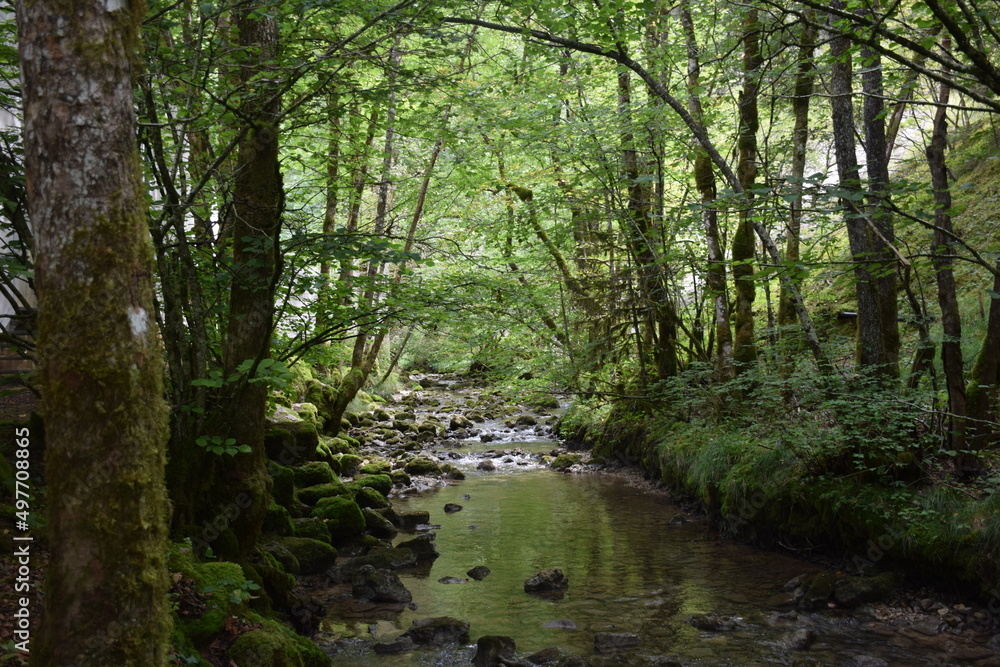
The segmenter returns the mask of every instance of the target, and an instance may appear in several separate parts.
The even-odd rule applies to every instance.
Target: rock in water
[[[357,600],[365,602],[409,603],[413,599],[410,591],[406,589],[396,574],[386,569],[377,570],[370,565],[363,565],[355,574],[352,580],[352,594]]]
[[[809,628],[800,628],[786,635],[783,643],[791,650],[800,651],[807,650],[815,641],[817,637],[816,632]]]
[[[419,561],[435,559],[440,555],[434,543],[435,535],[433,532],[426,532],[410,540],[402,542],[396,545],[396,548],[403,548],[411,550],[416,556]]]
[[[482,459],[477,465],[477,470],[488,471],[496,471],[497,468],[495,462],[491,459]]]
[[[595,651],[600,654],[615,653],[628,650],[637,647],[641,644],[641,640],[638,635],[631,633],[621,633],[599,632],[595,634],[594,643]]]
[[[513,659],[516,648],[514,640],[506,636],[484,636],[477,641],[477,650],[473,662],[474,667],[495,667],[508,664],[508,660]]]
[[[564,591],[568,586],[568,580],[562,571],[557,568],[551,568],[539,572],[528,578],[524,583],[524,592]]]
[[[741,619],[737,617],[730,617],[717,614],[695,614],[688,618],[688,623],[694,627],[702,630],[714,632],[720,632],[733,631],[739,626]]]
[[[415,642],[411,639],[407,637],[401,637],[390,642],[383,642],[374,644],[372,648],[376,654],[392,654],[404,652],[416,648]]]
[[[485,566],[477,566],[470,569],[466,574],[473,579],[480,581],[490,574],[491,570]]]
[[[455,513],[461,511],[463,508],[463,506],[458,504],[452,503],[446,503],[443,509],[445,513]]]
[[[447,584],[462,584],[469,583],[470,580],[451,576],[446,576],[438,579],[438,583]]]
[[[470,624],[450,617],[434,617],[414,620],[410,629],[405,632],[403,636],[412,639],[415,643],[423,645],[442,646],[456,644],[469,644],[469,633]]]

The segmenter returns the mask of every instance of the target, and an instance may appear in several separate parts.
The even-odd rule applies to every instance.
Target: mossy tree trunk
[[[144,3],[80,2],[23,1],[16,7],[24,97],[25,161],[31,222],[34,227],[39,314],[38,351],[46,433],[46,477],[48,486],[50,555],[46,585],[46,614],[32,657],[33,665],[162,665],[166,663],[170,622],[165,559],[168,503],[163,479],[167,426],[162,377],[163,357],[153,316],[153,256],[146,224],[146,200],[135,136],[136,122],[133,106],[133,63]]]
[[[278,158],[278,127],[280,111],[280,99],[271,64],[277,55],[279,36],[277,21],[255,5],[242,8],[237,20],[241,47],[247,50],[248,61],[241,69],[241,81],[247,92],[242,115],[252,127],[240,144],[233,193],[233,280],[230,297],[228,327],[223,357],[224,374],[231,377],[248,359],[252,364],[229,389],[223,414],[217,416],[216,426],[226,438],[235,439],[237,445],[250,445],[251,452],[219,459],[219,478],[213,488],[219,503],[230,503],[242,494],[248,494],[251,502],[228,525],[236,540],[237,552],[220,554],[230,557],[242,557],[255,545],[270,498],[263,441],[268,384],[255,377],[259,363],[269,356],[273,327],[275,283],[281,270],[279,240],[283,202],[283,190]]]
[[[751,189],[755,182],[758,170],[756,160],[759,119],[757,102],[759,93],[759,71],[761,66],[759,12],[755,6],[749,6],[743,22],[743,68],[744,84],[739,99],[738,165],[737,175],[746,201],[739,214],[739,221],[732,242],[733,276],[736,296],[733,352],[736,374],[746,370],[757,361],[757,350],[754,324],[753,305],[755,298],[754,268],[755,244],[752,220],[753,195]]]

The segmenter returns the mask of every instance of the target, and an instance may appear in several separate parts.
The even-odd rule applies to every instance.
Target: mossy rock
[[[300,564],[298,560],[291,551],[277,541],[272,541],[257,548],[262,552],[266,553],[272,557],[281,567],[286,572],[295,574],[300,572]]]
[[[361,457],[354,454],[345,454],[340,457],[341,474],[347,476],[352,476],[359,473],[362,462]]]
[[[294,478],[296,487],[303,488],[329,483],[335,481],[335,475],[329,463],[325,461],[310,461],[294,468],[293,469]]]
[[[372,488],[380,492],[383,496],[387,496],[392,488],[392,481],[388,474],[377,474],[362,477],[347,484],[348,488],[352,490],[356,490],[365,487]]]
[[[283,565],[274,555],[263,549],[258,548],[251,554],[250,561],[260,578],[258,582],[278,607],[284,609],[290,608],[294,604],[295,597],[292,592],[297,583],[295,577],[287,572]]]
[[[325,520],[332,539],[349,537],[360,534],[365,530],[365,522],[360,507],[355,501],[340,497],[328,497],[313,510],[311,516]]]
[[[201,593],[209,596],[206,602],[207,610],[199,616],[178,617],[175,622],[178,631],[195,647],[202,648],[224,629],[226,618],[233,613],[245,611],[245,605],[234,605],[231,599],[232,593],[245,590],[246,578],[239,564],[231,562],[202,562],[193,555],[191,546],[174,544],[170,548],[168,555],[168,566],[170,571],[180,573],[182,577],[193,581],[195,589]]]
[[[442,470],[439,464],[429,459],[422,457],[417,457],[406,463],[403,470],[410,475],[420,475],[431,476],[441,474]]]
[[[387,422],[392,421],[392,416],[385,410],[381,408],[377,408],[372,411],[372,418],[379,422]]]
[[[315,425],[304,421],[272,424],[266,432],[264,441],[266,453],[269,459],[283,465],[291,465],[302,461],[315,459],[319,436]]]
[[[365,521],[367,532],[381,539],[391,540],[397,536],[399,531],[388,519],[374,510],[368,507],[363,507],[362,510]],[[373,491],[373,489],[367,489]]]
[[[343,413],[342,419],[347,421],[352,427],[356,427],[360,425],[361,417],[357,414],[353,412],[348,411]]]
[[[540,394],[532,396],[528,401],[527,405],[536,409],[556,409],[560,407],[560,403],[557,397],[550,394]]]
[[[582,455],[576,454],[561,454],[551,461],[550,467],[558,471],[564,471],[568,469],[573,465],[580,463],[582,460]]]
[[[457,467],[451,464],[445,463],[440,466],[441,472],[449,478],[455,480],[464,480],[466,477],[464,473]]]
[[[397,484],[404,486],[409,486],[412,482],[410,477],[404,470],[393,470],[389,475],[394,485]]]
[[[293,409],[298,416],[304,421],[310,423],[318,429],[322,427],[324,419],[319,413],[319,410],[316,405],[310,402],[298,403],[293,405]]]
[[[314,539],[302,537],[283,537],[277,541],[284,547],[299,561],[299,572],[306,575],[319,573],[324,571],[333,565],[336,559],[337,552],[330,544]]]
[[[330,532],[326,522],[317,517],[307,517],[294,520],[293,525],[293,534],[297,537],[305,537],[329,543],[331,540]]]
[[[379,509],[389,507],[389,503],[383,494],[376,489],[368,486],[363,486],[355,491],[355,501],[359,506],[363,508]]]
[[[359,470],[360,474],[369,475],[388,474],[391,470],[391,464],[387,461],[379,460],[362,465]]]
[[[318,504],[320,500],[330,497],[339,496],[350,496],[351,493],[344,483],[338,480],[304,488],[298,490],[297,495],[299,500],[306,505],[314,506]]]
[[[278,504],[290,510],[295,505],[294,490],[294,475],[291,468],[280,465],[272,461],[268,463],[267,470],[273,482],[271,494],[274,501]]]
[[[284,507],[275,503],[271,503],[268,508],[262,527],[263,532],[284,536],[293,534],[292,518],[288,510]]]
[[[241,667],[330,667],[330,659],[319,647],[307,638],[297,635],[289,628],[269,619],[264,619],[262,623],[262,627],[239,635],[226,652],[230,660]]]

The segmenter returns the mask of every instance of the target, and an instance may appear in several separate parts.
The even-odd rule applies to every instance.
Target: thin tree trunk
[[[733,277],[736,297],[733,354],[735,370],[738,375],[757,362],[757,352],[753,308],[755,297],[754,268],[755,244],[751,220],[753,201],[752,187],[757,175],[756,155],[757,149],[757,132],[759,124],[757,103],[761,62],[759,40],[759,13],[757,8],[751,5],[746,11],[743,23],[743,42],[744,46],[743,67],[744,86],[739,98],[738,164],[736,173],[746,201],[739,213],[739,221],[732,242]]]
[[[146,190],[135,140],[137,124],[133,104],[134,59],[143,12],[139,5],[112,10],[107,3],[83,0],[72,3],[39,1],[17,3],[18,43],[24,95],[25,161],[28,202],[35,238],[38,309],[38,355],[45,425],[49,555],[43,623],[37,641],[30,645],[33,665],[165,665],[171,626],[166,562],[168,502],[163,479],[168,414],[163,398],[163,355],[153,315],[154,264],[146,216]],[[31,559],[33,543],[15,534],[15,551]],[[23,434],[27,446],[41,447],[41,433]]]
[[[695,142],[694,171],[695,184],[701,198],[703,227],[705,232],[708,260],[706,275],[706,292],[712,304],[712,318],[715,343],[714,364],[720,380],[725,381],[734,378],[733,357],[733,346],[727,289],[725,256],[719,232],[716,182],[711,160],[706,151]],[[685,0],[681,7],[680,17],[686,40],[688,63],[689,110],[692,117],[698,124],[703,124],[703,112],[700,94],[700,60],[695,31],[688,4]]]

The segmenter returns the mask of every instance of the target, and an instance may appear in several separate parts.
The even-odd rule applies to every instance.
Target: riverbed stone
[[[377,547],[372,549],[366,554],[351,559],[343,563],[333,566],[326,571],[326,575],[330,583],[337,584],[349,582],[360,569],[365,566],[370,566],[376,569],[386,569],[393,570],[405,568],[417,564],[416,555],[408,549]]]
[[[497,467],[495,462],[491,459],[487,458],[480,461],[477,465],[477,470],[488,471],[496,471]]]
[[[390,507],[389,503],[385,496],[376,489],[369,487],[362,487],[357,489],[354,495],[355,502],[362,508],[380,509]]]
[[[516,647],[515,642],[511,637],[487,635],[479,638],[477,642],[477,649],[473,661],[474,667],[501,667],[507,664],[510,659],[514,658]]]
[[[805,610],[814,610],[823,607],[833,594],[836,583],[836,575],[830,571],[823,571],[813,576],[810,580],[800,604]]]
[[[411,532],[416,530],[417,526],[429,524],[430,520],[429,512],[423,511],[414,511],[412,512],[401,512],[397,514],[398,518],[397,526],[402,530]]]
[[[450,617],[434,617],[414,620],[410,628],[402,635],[410,638],[419,645],[444,646],[458,644],[467,644],[469,640],[469,633],[470,623]]]
[[[440,555],[434,543],[436,535],[432,532],[426,532],[410,540],[399,543],[395,548],[409,549],[415,554],[418,561],[430,560],[435,559]]]
[[[412,601],[412,595],[395,573],[387,569],[377,569],[370,565],[364,565],[357,570],[352,578],[352,595],[359,601],[364,602],[399,603],[404,604]]]
[[[321,499],[337,496],[349,496],[350,492],[344,484],[338,478],[337,480],[299,489],[297,493],[298,500],[303,503],[310,506],[316,506]]]
[[[443,508],[444,512],[449,514],[458,512],[462,510],[463,506],[458,504],[452,503],[446,503]]]
[[[711,613],[707,614],[694,614],[687,619],[688,623],[694,627],[704,631],[715,632],[729,632],[737,629],[741,622],[740,618]]]
[[[490,568],[480,565],[481,566],[476,566],[467,571],[466,575],[473,579],[480,581],[486,578],[491,572]]]
[[[294,529],[293,534],[297,537],[305,537],[329,543],[331,538],[328,526],[323,520],[316,517],[297,518],[293,522]]]
[[[853,606],[863,603],[881,600],[898,588],[901,583],[899,576],[894,573],[888,572],[876,576],[868,577],[860,577],[850,576],[841,578],[836,582],[834,590],[834,598],[840,604],[846,606]]]
[[[562,571],[557,568],[550,568],[536,573],[529,577],[524,583],[524,588],[525,592],[535,592],[558,591],[565,590],[568,586],[568,580]]]
[[[391,641],[375,643],[372,648],[375,653],[385,655],[401,653],[415,649],[417,645],[413,640],[408,637],[403,636]]]
[[[561,661],[565,656],[563,650],[557,647],[547,647],[536,652],[528,656],[528,661],[533,664],[549,664]]]
[[[390,540],[396,537],[398,530],[390,521],[374,510],[368,507],[363,507],[362,511],[365,521],[365,528],[368,533],[382,539]]]
[[[814,643],[817,638],[816,632],[810,628],[799,628],[788,634],[784,637],[782,642],[788,649],[796,651],[802,651],[806,650]]]
[[[616,653],[631,650],[641,645],[641,639],[637,634],[631,633],[599,632],[594,635],[594,648],[597,653],[602,654]]]
[[[432,476],[441,474],[441,468],[439,464],[425,457],[417,457],[406,463],[403,470],[410,475],[417,475]]]
[[[465,428],[472,428],[475,424],[466,417],[460,414],[450,415],[448,428],[453,431]]]

